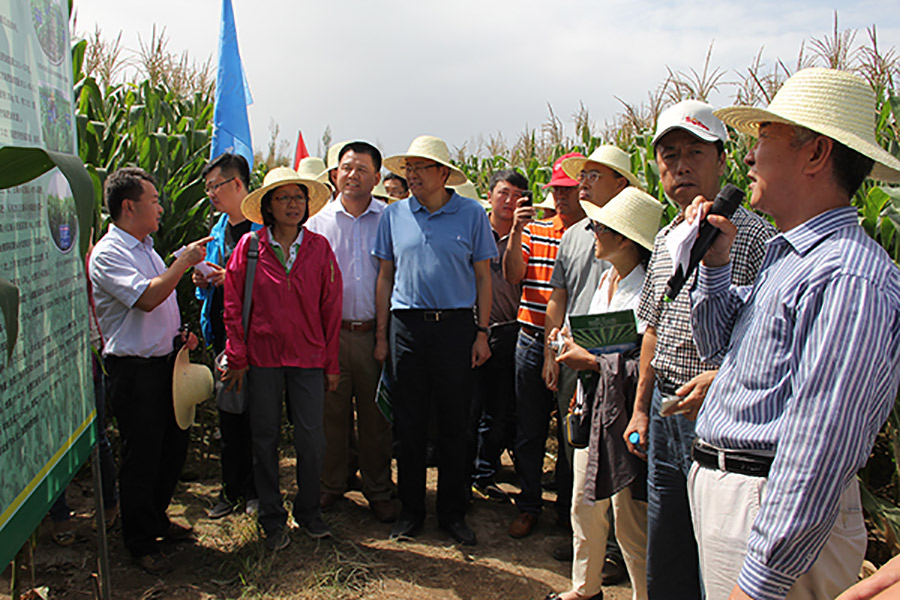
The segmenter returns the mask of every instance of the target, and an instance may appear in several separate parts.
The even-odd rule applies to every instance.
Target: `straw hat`
[[[324,160],[318,157],[309,156],[300,160],[297,170],[300,177],[306,179],[312,179],[316,180],[326,169],[326,164]]]
[[[823,68],[808,68],[797,72],[787,80],[766,109],[741,106],[722,109],[715,112],[716,116],[737,130],[754,136],[758,136],[758,125],[767,121],[802,126],[833,139],[874,160],[875,164],[870,176],[874,179],[889,182],[900,182],[900,161],[882,148],[876,141],[874,133],[876,114],[875,93],[865,80],[848,72]]]
[[[487,210],[490,210],[491,206],[489,202],[483,198],[479,196],[477,190],[471,181],[466,180],[464,183],[457,185],[449,186],[453,189],[462,197],[469,198],[476,200],[481,206]]]
[[[587,162],[595,162],[608,167],[626,178],[633,187],[642,187],[638,179],[631,171],[631,159],[628,153],[613,145],[600,145],[587,158],[579,157],[566,158],[562,163],[562,168],[569,177],[576,180]]]
[[[338,159],[340,152],[346,144],[350,143],[352,140],[345,140],[331,145],[328,150],[326,155],[327,161],[327,166],[316,178],[316,180],[322,183],[330,183],[329,173],[338,166]]]
[[[427,134],[416,138],[411,144],[407,153],[389,157],[384,160],[384,167],[395,174],[405,177],[405,166],[407,158],[422,158],[431,160],[450,169],[450,174],[446,184],[451,187],[465,183],[467,179],[464,173],[451,164],[449,152],[446,142],[439,138]]]
[[[552,191],[546,195],[544,200],[538,204],[534,204],[534,208],[538,209],[547,210],[552,210],[556,211],[555,200]]]
[[[298,173],[288,167],[276,167],[268,172],[265,177],[263,186],[247,195],[242,201],[241,210],[245,217],[255,223],[262,224],[261,201],[264,195],[269,191],[283,185],[292,184],[304,185],[308,191],[308,211],[310,217],[319,211],[327,202],[331,195],[327,187],[323,184],[311,179],[300,177]]]
[[[373,188],[371,194],[374,197],[381,199],[388,202],[391,198],[384,186],[383,182],[379,181]]]
[[[589,219],[596,221],[610,228],[649,250],[653,249],[655,237],[658,231],[663,210],[663,204],[648,194],[633,186],[629,186],[614,197],[603,207],[599,207],[590,202],[580,200],[580,204],[585,211]]]
[[[174,410],[176,422],[181,429],[186,430],[193,424],[196,405],[212,396],[214,389],[214,381],[210,369],[204,365],[190,363],[188,346],[183,346],[176,356],[174,367],[172,385]]]

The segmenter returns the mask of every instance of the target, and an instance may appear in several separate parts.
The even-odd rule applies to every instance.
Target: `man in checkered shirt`
[[[674,220],[658,233],[644,284],[638,315],[648,326],[643,338],[639,381],[633,415],[624,435],[630,450],[648,460],[648,520],[647,583],[649,598],[702,598],[698,557],[686,487],[686,479],[691,463],[690,449],[694,438],[694,420],[715,374],[716,365],[702,363],[694,345],[691,328],[689,291],[697,275],[692,275],[674,301],[664,301],[666,285],[674,270],[672,260],[665,246],[667,235],[683,221],[683,211],[699,194],[711,199],[718,193],[725,166],[724,142],[728,139],[725,127],[712,113],[712,106],[689,99],[673,106],[661,113],[653,142],[661,181],[667,196],[682,209]],[[732,251],[732,282],[739,285],[749,285],[754,281],[765,252],[764,242],[776,233],[774,227],[760,217],[740,207],[732,219],[739,231]],[[662,401],[675,397],[677,403],[661,415]],[[639,447],[627,440],[633,431],[640,435]]]

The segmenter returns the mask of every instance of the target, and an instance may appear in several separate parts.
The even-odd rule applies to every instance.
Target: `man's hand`
[[[206,249],[205,245],[214,239],[211,235],[186,245],[184,249],[176,260],[183,261],[189,268],[204,260],[206,255]]]
[[[519,233],[523,232],[524,226],[535,219],[536,211],[532,205],[528,205],[529,199],[524,197],[518,199],[516,204],[517,208],[515,209],[513,219],[513,230]]]
[[[676,390],[676,395],[683,398],[662,415],[667,416],[684,411],[684,415],[687,419],[692,421],[696,420],[699,411],[707,393],[718,370],[709,370],[698,375]]]
[[[685,210],[685,218],[689,223],[693,223],[695,219],[707,219],[709,223],[719,229],[721,233],[716,238],[703,258],[702,263],[708,267],[718,267],[730,263],[730,250],[737,234],[737,229],[729,219],[720,215],[714,215],[708,214],[713,202],[698,195],[691,204]]]
[[[226,391],[231,391],[234,387],[238,393],[242,391],[243,377],[248,371],[249,367],[245,367],[241,369],[234,369],[226,368],[221,377],[221,381],[226,384]]]
[[[896,556],[884,565],[874,574],[853,585],[841,594],[836,600],[868,600],[876,597],[887,599],[900,597],[900,556]]]
[[[380,363],[382,363],[387,359],[389,352],[389,347],[386,338],[376,335],[376,340],[374,349],[373,354],[374,358]]]
[[[544,356],[544,363],[542,371],[542,377],[547,388],[552,391],[558,391],[559,366],[551,352],[547,351]]]
[[[212,272],[208,277],[204,275],[195,269],[192,274],[192,280],[195,285],[200,288],[205,288],[209,285],[217,287],[224,285],[226,272],[225,268],[207,261],[205,263]]]
[[[647,459],[647,455],[645,451],[640,449],[629,441],[629,437],[632,432],[637,432],[640,437],[639,445],[646,450],[648,446],[649,418],[648,414],[640,410],[635,410],[623,434],[626,445],[629,451],[633,454],[645,460]]]
[[[561,336],[562,346],[558,354],[555,359],[556,363],[561,363],[576,371],[591,371],[596,370],[596,360],[593,354],[574,342],[566,327],[563,327]],[[555,328],[550,331],[550,339],[557,339],[558,330]]]
[[[476,335],[475,341],[472,347],[472,361],[471,365],[473,369],[483,364],[491,357],[491,351],[488,342],[487,334],[483,332],[479,331]]]
[[[325,392],[335,392],[338,387],[340,376],[339,374],[325,374]]]

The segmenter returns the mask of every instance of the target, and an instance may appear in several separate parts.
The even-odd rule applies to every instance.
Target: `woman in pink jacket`
[[[248,332],[243,331],[242,316],[248,249],[251,235],[245,235],[238,243],[226,268],[224,320],[228,339],[226,353],[228,368],[222,379],[238,386],[246,372],[249,389],[249,408],[256,485],[259,495],[259,522],[266,535],[266,546],[272,550],[282,549],[291,542],[286,525],[287,514],[282,503],[278,475],[278,447],[283,397],[294,427],[293,441],[297,456],[296,475],[299,489],[293,504],[293,519],[314,539],[332,534],[322,519],[319,504],[319,484],[325,445],[323,429],[324,390],[338,386],[338,349],[342,299],[341,274],[327,239],[302,227],[307,218],[323,206],[330,195],[324,184],[300,178],[295,171],[281,166],[267,173],[263,187],[248,195],[242,202],[242,211],[249,220],[266,225],[259,233],[259,252],[253,284]]]

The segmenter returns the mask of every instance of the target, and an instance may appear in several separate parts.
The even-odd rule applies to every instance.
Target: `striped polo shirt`
[[[544,329],[546,309],[553,288],[550,283],[561,239],[566,228],[559,216],[555,215],[552,220],[530,222],[525,226],[522,236],[522,248],[523,258],[526,265],[526,272],[522,282],[522,294],[517,317],[519,323],[539,329]]]

